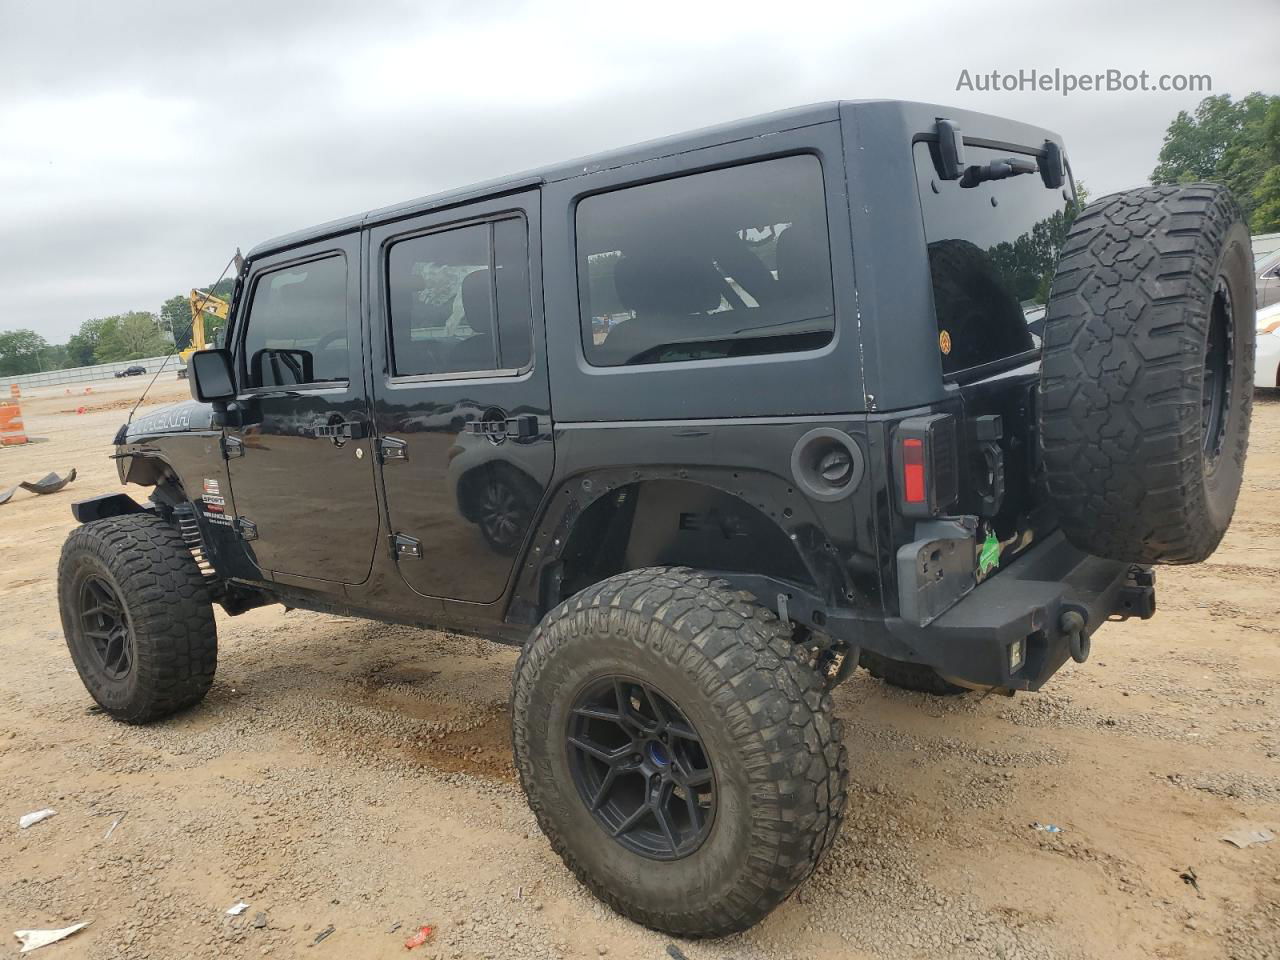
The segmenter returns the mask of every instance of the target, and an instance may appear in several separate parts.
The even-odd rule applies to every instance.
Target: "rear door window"
[[[820,162],[813,155],[796,155],[649,183],[586,197],[577,206],[576,219],[582,342],[588,362],[600,366],[672,362],[820,348],[831,341],[835,329],[829,241]]]
[[[527,227],[524,218],[515,217],[440,231],[394,243],[387,258],[387,285],[394,375],[399,376],[423,376],[519,370],[530,364],[532,347]]]

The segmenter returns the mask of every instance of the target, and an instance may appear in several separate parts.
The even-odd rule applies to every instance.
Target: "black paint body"
[[[243,336],[255,283],[267,271],[329,253],[347,261],[348,382],[289,390],[243,389],[224,417],[192,402],[135,420],[117,440],[122,481],[159,485],[171,501],[191,501],[229,609],[269,601],[470,632],[519,643],[550,606],[615,571],[655,564],[684,564],[723,573],[796,622],[848,644],[934,665],[971,682],[1037,689],[1066,658],[1066,640],[1055,628],[1061,608],[1087,610],[1089,632],[1130,598],[1127,566],[1085,557],[1061,540],[1035,492],[1034,356],[962,383],[943,377],[912,148],[945,115],[985,142],[1034,152],[1055,135],[1020,123],[921,104],[850,101],[798,109],[635,147],[515,178],[359,215],[272,241],[252,250],[227,333],[244,384]],[[835,336],[820,349],[675,363],[593,368],[582,353],[574,207],[586,195],[663,178],[796,153],[821,160],[835,307]],[[516,215],[528,225],[533,360],[527,368],[484,377],[395,377],[389,355],[384,249],[399,237]],[[946,571],[947,584],[903,583],[902,551],[930,541],[937,532],[900,512],[892,441],[904,420],[941,413],[955,417],[960,494],[948,514],[979,514],[982,443],[1003,460],[1006,493],[999,514],[987,520],[1006,544],[999,573],[978,584],[973,543],[956,524],[940,543],[968,554]],[[800,440],[816,429],[836,430],[854,447],[861,472],[848,494],[814,497],[796,477]],[[517,504],[515,526],[481,529],[485,498]],[[1003,438],[982,441],[971,422],[998,413]],[[1011,669],[1006,645],[1026,637],[1026,666]],[[902,610],[904,591],[919,587],[927,615]],[[350,429],[351,436],[316,435],[317,428]]]

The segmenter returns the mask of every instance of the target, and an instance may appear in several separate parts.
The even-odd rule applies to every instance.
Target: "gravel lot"
[[[0,487],[76,466],[81,477],[64,492],[44,498],[20,492],[0,512],[0,557],[0,955],[18,952],[10,931],[92,921],[88,929],[37,955],[43,958],[307,957],[362,958],[405,956],[404,939],[424,922],[438,928],[411,956],[447,958],[667,958],[670,939],[616,917],[577,886],[538,831],[514,781],[505,711],[515,650],[466,637],[274,608],[219,619],[220,677],[202,707],[148,728],[121,726],[95,710],[72,667],[58,624],[54,570],[74,499],[118,488],[107,445],[143,382],[97,384],[92,396],[51,390],[24,403],[28,433],[45,441],[0,452]],[[1109,626],[1097,637],[1088,664],[1068,666],[1042,694],[945,700],[894,691],[860,673],[837,692],[852,762],[851,807],[845,830],[817,875],[761,926],[727,941],[675,943],[689,960],[788,958],[1280,958],[1280,840],[1242,850],[1221,841],[1222,832],[1250,823],[1280,831],[1280,397],[1259,395],[1242,504],[1224,546],[1206,565],[1161,571],[1157,619]],[[20,832],[19,815],[54,807],[57,816]],[[178,399],[185,385],[165,381],[148,400]],[[1031,829],[1033,820],[1062,826],[1056,835]],[[239,900],[249,905],[238,918],[225,914]],[[1192,867],[1200,892],[1179,878]]]

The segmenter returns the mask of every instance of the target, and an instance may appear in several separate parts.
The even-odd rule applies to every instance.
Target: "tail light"
[[[899,423],[894,435],[894,443],[899,509],[905,517],[935,517],[956,500],[958,493],[958,457],[955,418],[948,413],[909,418]]]
[[[903,480],[903,497],[906,504],[926,504],[926,469],[924,443],[923,438],[911,436],[901,440]]]

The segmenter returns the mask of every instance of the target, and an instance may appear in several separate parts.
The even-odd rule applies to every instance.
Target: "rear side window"
[[[798,155],[644,184],[586,198],[578,204],[576,221],[582,336],[587,361],[602,366],[681,361],[813,349],[832,341],[834,320],[829,240],[820,163],[813,155]]]
[[[432,233],[399,242],[391,246],[387,260],[387,285],[394,375],[399,376],[435,375],[522,369],[531,361],[531,319],[527,229],[523,218],[510,218]]]
[[[256,281],[243,344],[247,381],[249,387],[272,387],[348,380],[349,365],[346,260],[341,254],[262,274]]]

